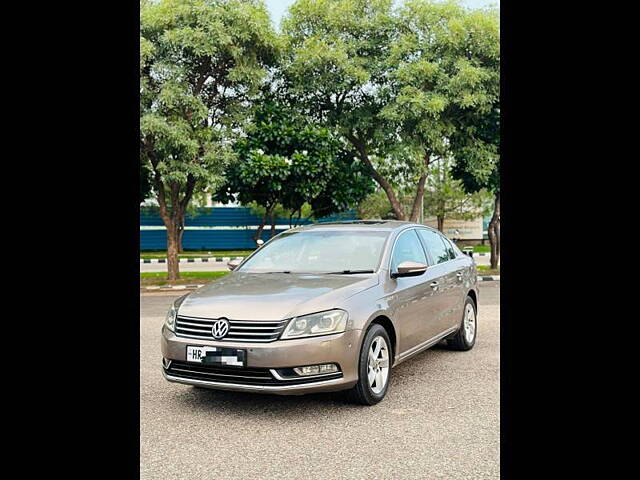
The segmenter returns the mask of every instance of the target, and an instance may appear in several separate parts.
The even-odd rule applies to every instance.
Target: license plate
[[[221,347],[199,346],[187,346],[187,361],[189,362],[213,365],[235,367],[241,368],[246,366],[246,350]]]

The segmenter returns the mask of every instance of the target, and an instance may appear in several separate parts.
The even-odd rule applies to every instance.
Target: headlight
[[[175,306],[176,305],[172,305],[168,312],[166,316],[165,322],[165,326],[171,331],[174,331],[175,327],[175,321],[177,314],[177,310]]]
[[[324,335],[343,332],[346,330],[348,316],[347,312],[342,310],[332,310],[294,318],[289,322],[280,339],[286,339]]]

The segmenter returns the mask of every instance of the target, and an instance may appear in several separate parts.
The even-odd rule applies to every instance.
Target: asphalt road
[[[359,479],[439,478],[454,479],[498,479],[499,473],[499,282],[482,282],[481,286],[477,344],[470,352],[452,352],[438,345],[393,369],[390,389],[385,399],[373,408],[348,404],[340,394],[320,394],[291,397],[202,390],[165,381],[161,375],[159,341],[160,329],[170,302],[179,295],[141,294],[140,420],[141,436],[140,470],[142,479],[288,478]]]

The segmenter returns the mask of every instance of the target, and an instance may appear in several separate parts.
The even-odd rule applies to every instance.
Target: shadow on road
[[[180,391],[176,391],[174,399],[185,408],[203,413],[221,413],[241,416],[254,415],[264,419],[265,415],[272,416],[275,420],[279,417],[290,419],[297,416],[300,421],[310,418],[315,418],[330,411],[333,416],[336,411],[347,413],[354,409],[365,410],[369,411],[378,407],[386,408],[395,403],[394,396],[399,392],[394,392],[393,385],[408,382],[427,382],[428,380],[416,374],[416,369],[429,368],[429,363],[433,361],[433,357],[451,352],[444,344],[438,344],[396,367],[392,371],[392,387],[387,396],[378,406],[368,407],[352,403],[348,399],[345,391],[300,395],[278,395],[270,394],[237,392],[191,387],[180,385]]]

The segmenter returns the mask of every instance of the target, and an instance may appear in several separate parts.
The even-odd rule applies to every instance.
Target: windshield
[[[295,273],[327,273],[351,271],[375,271],[378,267],[382,251],[389,232],[383,231],[344,231],[309,230],[298,232],[285,232],[266,244],[242,265],[237,270],[252,273],[282,272]]]

